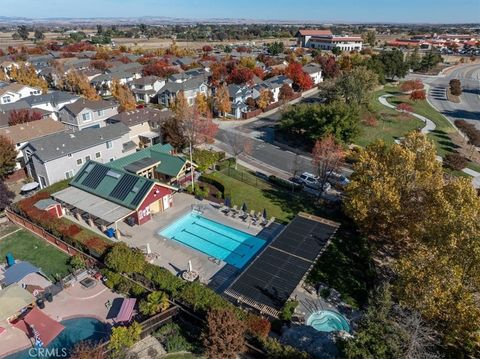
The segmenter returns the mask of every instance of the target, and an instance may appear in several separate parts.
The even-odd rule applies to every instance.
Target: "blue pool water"
[[[238,268],[242,268],[262,247],[265,243],[265,241],[249,234],[206,218],[194,213],[189,213],[158,233],[161,235],[204,253],[209,256],[222,260]]]
[[[109,326],[93,318],[78,318],[62,321],[61,323],[66,328],[46,347],[49,349],[58,348],[56,354],[53,350],[53,357],[60,357],[62,353],[61,349],[64,348],[68,351],[72,349],[77,342],[88,340],[88,341],[97,342],[107,340],[110,333]],[[5,358],[8,359],[30,359],[33,357],[29,355],[29,349],[25,350],[11,355]],[[41,356],[45,358],[47,356]]]
[[[323,310],[311,314],[307,320],[307,325],[311,326],[318,331],[325,332],[339,331],[343,331],[350,332],[350,327],[346,319],[340,314],[336,312],[328,310]]]

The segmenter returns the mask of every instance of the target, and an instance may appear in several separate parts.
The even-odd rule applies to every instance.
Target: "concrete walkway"
[[[420,120],[425,123],[425,125],[422,129],[421,132],[425,134],[427,134],[431,132],[436,129],[436,125],[434,122],[427,118],[421,115],[408,111],[402,111],[397,109],[397,107],[391,104],[387,101],[387,98],[395,96],[388,94],[379,97],[378,99],[381,104],[391,109],[393,109],[399,112],[406,113],[407,113]]]
[[[392,97],[394,95],[387,94],[379,97],[378,99],[381,104],[388,108],[393,109],[399,112],[405,112],[423,121],[426,125],[422,128],[421,133],[427,134],[435,130],[436,126],[434,122],[427,118],[418,114],[408,111],[401,111],[387,101],[387,98]],[[473,177],[472,183],[475,188],[480,188],[480,173],[469,168],[465,168],[461,171]],[[441,161],[442,159],[437,156],[437,159]]]

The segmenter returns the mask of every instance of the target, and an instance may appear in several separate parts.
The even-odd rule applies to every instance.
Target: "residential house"
[[[246,103],[247,98],[253,98],[255,90],[253,88],[246,86],[242,86],[234,84],[228,85],[228,91],[231,102],[231,113],[230,115],[237,119],[242,118],[242,113],[248,112],[248,106]]]
[[[51,117],[56,120],[60,120],[59,115],[59,111],[65,106],[73,103],[77,101],[80,97],[75,94],[63,91],[53,91],[48,93],[40,95],[34,96],[30,96],[23,99],[32,109],[40,109],[51,113]]]
[[[308,74],[311,78],[313,82],[314,85],[317,85],[323,82],[322,71],[322,69],[320,65],[312,62],[304,66],[303,67],[303,71]]]
[[[50,118],[49,118],[2,128],[0,128],[0,135],[2,135],[9,139],[15,146],[17,153],[17,161],[16,170],[18,170],[25,167],[25,163],[22,150],[30,141],[33,141],[47,136],[65,131],[65,126],[61,123]]]
[[[49,135],[29,142],[22,150],[28,174],[38,182],[42,188],[62,180],[74,177],[86,162],[93,160],[100,162],[108,162],[135,152],[136,145],[129,138],[129,128],[122,123],[118,123],[103,127],[86,129],[82,131],[71,133],[63,132]]]
[[[130,138],[138,147],[142,148],[151,146],[161,142],[162,137],[160,129],[162,124],[168,119],[174,116],[173,112],[167,109],[160,110],[149,108],[144,108],[131,111],[125,111],[114,116],[107,120],[108,123],[116,123],[121,122],[130,128]]]
[[[19,83],[12,83],[5,85],[0,85],[0,105],[11,103],[13,103],[28,96],[39,95],[42,93],[41,89],[24,85]]]
[[[151,102],[151,100],[164,85],[165,87],[165,80],[156,76],[148,76],[133,80],[130,86],[137,102],[143,102],[147,104]]]
[[[151,179],[155,179],[173,186],[180,186],[191,181],[192,173],[195,169],[196,165],[183,156],[175,153],[174,148],[169,144],[157,144],[136,152],[130,155],[118,159],[107,164],[109,167],[122,170]]]
[[[135,74],[131,72],[127,72],[121,71],[123,72],[115,72],[102,74],[98,76],[93,77],[90,83],[97,91],[101,96],[110,96],[112,88],[114,81],[116,81],[121,85],[128,85],[137,78]]]
[[[279,96],[281,87],[285,84],[291,87],[293,83],[293,81],[287,77],[283,75],[279,75],[268,79],[252,87],[259,93],[254,95],[255,99],[263,90],[268,90],[272,92],[273,96],[273,102],[279,102]]]
[[[94,128],[105,127],[107,119],[118,114],[118,104],[112,101],[98,100],[88,100],[83,98],[75,102],[64,106],[60,111],[60,119],[70,130],[79,131],[88,128]]]
[[[208,94],[208,89],[207,82],[203,76],[192,77],[179,79],[177,78],[175,82],[171,81],[166,82],[165,86],[157,93],[157,99],[158,103],[167,106],[174,101],[179,92],[183,91],[184,95],[188,101],[189,105],[193,105],[196,97],[198,93]]]

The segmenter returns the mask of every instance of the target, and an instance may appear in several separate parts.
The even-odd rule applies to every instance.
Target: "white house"
[[[23,99],[32,109],[39,109],[50,112],[50,116],[57,121],[60,120],[59,111],[65,106],[73,103],[77,101],[80,97],[77,95],[68,92],[60,91],[54,91],[46,94],[39,95],[35,96],[30,96]]]
[[[0,85],[0,105],[11,103],[13,103],[22,99],[29,96],[36,96],[42,93],[41,89],[28,86],[18,83],[14,83],[8,84],[3,81]]]
[[[232,84],[228,86],[228,91],[231,102],[231,111],[230,115],[237,119],[242,118],[242,113],[248,112],[248,106],[246,102],[248,98],[253,98],[254,96],[255,90],[247,86],[243,86]]]
[[[106,163],[135,152],[136,145],[129,140],[129,129],[122,122],[105,127],[85,130],[79,132],[69,133],[64,132],[50,135],[30,142],[22,149],[28,174],[38,182],[42,188],[65,179],[72,178],[82,167],[85,163],[91,160],[102,163]]]
[[[81,99],[65,106],[60,111],[60,121],[65,124],[67,128],[76,131],[80,131],[91,127],[96,128],[105,127],[107,119],[117,114],[118,114],[118,104],[111,101]]]
[[[286,84],[292,88],[293,81],[285,76],[280,74],[279,76],[275,76],[264,81],[260,83],[253,87],[254,91],[255,90],[259,92],[254,97],[258,96],[264,89],[271,91],[273,95],[273,102],[278,102],[279,100],[280,90],[283,85]]]
[[[322,71],[322,69],[320,65],[315,63],[310,63],[304,66],[303,67],[303,71],[308,74],[311,78],[313,82],[314,85],[317,85],[323,82]]]
[[[160,78],[156,76],[147,76],[137,79],[133,80],[130,85],[136,101],[139,102],[141,101],[147,104],[151,102],[152,97],[154,97],[157,93],[166,83],[165,79]]]
[[[207,95],[208,89],[207,82],[203,76],[197,76],[182,80],[178,80],[178,79],[174,82],[168,81],[160,90],[157,94],[157,99],[158,103],[168,106],[176,97],[181,90],[184,94],[187,100],[189,105],[193,105],[196,97],[198,93],[202,93]]]

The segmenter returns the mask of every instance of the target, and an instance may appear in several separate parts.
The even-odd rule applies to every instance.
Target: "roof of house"
[[[90,100],[82,98],[77,101],[73,103],[69,104],[64,107],[66,109],[74,115],[78,115],[80,112],[86,108],[93,110],[101,110],[119,106],[115,102],[111,101],[99,100]]]
[[[158,122],[162,122],[170,118],[174,115],[172,111],[168,110],[160,110],[149,108],[144,108],[131,111],[122,112],[108,119],[108,123],[121,122],[130,127],[146,122],[153,123]]]
[[[28,86],[18,83],[12,83],[7,86],[0,88],[0,96],[6,93],[10,92],[15,93],[22,90],[22,89],[26,87],[33,88],[35,87]],[[36,87],[35,89],[37,89]]]
[[[50,118],[40,120],[16,125],[0,129],[0,134],[5,136],[10,139],[14,143],[19,143],[26,142],[32,140],[41,138],[49,135],[65,131],[65,126],[60,122],[54,120]]]
[[[60,204],[56,201],[50,198],[46,198],[48,199],[44,199],[37,201],[34,205],[35,207],[41,210],[45,210],[51,206],[53,205],[57,205]]]
[[[63,91],[53,91],[48,93],[40,95],[34,96],[29,96],[22,99],[26,102],[31,106],[33,106],[48,103],[58,104],[71,101],[80,98],[78,95],[71,93]]]
[[[8,268],[4,273],[4,281],[5,285],[9,285],[17,282],[21,280],[27,275],[31,273],[39,273],[40,269],[34,266],[28,262],[17,262]]]
[[[0,291],[0,320],[4,320],[14,315],[27,306],[33,303],[35,299],[32,294],[27,291],[21,287],[17,284],[13,284],[1,290]]]
[[[101,164],[94,161],[88,161],[75,176],[70,183],[70,185],[127,208],[134,210],[140,205],[146,195],[154,185],[155,181],[127,172],[122,169],[114,168],[105,164]]]
[[[172,155],[171,152],[174,148],[169,144],[158,144],[146,148],[129,155],[108,163],[107,165],[113,168],[128,170],[128,166],[143,159],[148,158],[160,163],[157,167],[156,172],[172,177],[177,176],[187,161],[185,158],[179,155]]]
[[[331,30],[323,30],[305,29],[301,29],[298,31],[296,36],[300,35],[301,36],[311,36],[332,35],[332,34]]]
[[[194,77],[190,78],[183,82],[167,82],[165,86],[158,92],[160,94],[166,92],[174,93],[178,93],[180,91],[186,91],[198,89],[201,85],[206,83],[205,79],[200,76],[196,76],[198,77]]]
[[[312,74],[317,73],[321,71],[322,71],[322,69],[320,65],[315,63],[310,63],[302,67],[304,72],[309,73],[307,74]]]
[[[105,81],[112,81],[116,80],[127,79],[133,77],[133,73],[132,72],[124,71],[117,71],[109,73],[98,75],[100,76],[96,76],[89,82],[93,84],[97,83],[101,83]]]
[[[84,149],[90,148],[115,139],[121,137],[129,132],[129,128],[121,122],[104,127],[98,128],[88,128],[78,132],[70,133],[63,132],[47,136],[30,142],[30,146],[35,150],[35,155],[44,162],[50,161]]]
[[[155,76],[151,75],[153,76],[147,76],[136,79],[132,81],[132,84],[137,85],[148,85],[152,84],[157,81],[162,81],[163,79],[159,77]]]

